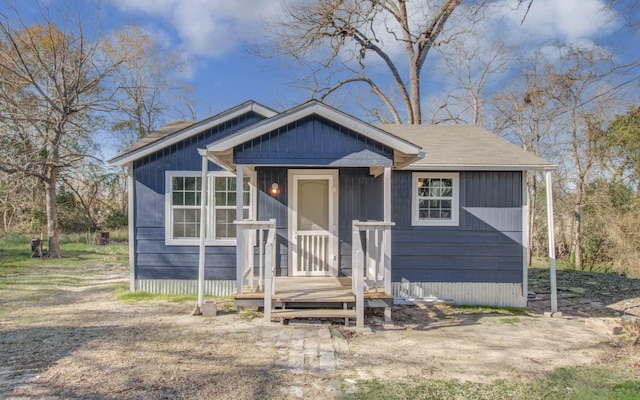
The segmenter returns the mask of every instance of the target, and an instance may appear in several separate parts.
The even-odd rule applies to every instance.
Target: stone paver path
[[[340,338],[332,337],[329,326],[288,326],[284,329],[280,329],[275,332],[263,332],[263,345],[275,347],[280,357],[276,362],[276,366],[290,369],[296,373],[333,372],[342,367],[342,363],[338,354],[343,347]]]

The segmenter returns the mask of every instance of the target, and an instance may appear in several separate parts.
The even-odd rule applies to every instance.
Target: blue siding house
[[[280,113],[251,101],[199,122],[180,122],[165,126],[110,160],[111,166],[128,166],[131,290],[200,293],[199,307],[204,294],[245,296],[266,307],[286,300],[284,293],[330,277],[343,284],[355,303],[375,304],[375,299],[412,298],[449,299],[456,303],[526,307],[527,281],[527,216],[526,171],[550,171],[556,167],[480,127],[465,125],[371,125],[314,100]],[[363,301],[356,292],[365,292]],[[285,289],[284,278],[291,278]]]

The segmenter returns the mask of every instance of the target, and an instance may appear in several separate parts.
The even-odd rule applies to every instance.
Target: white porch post
[[[201,193],[201,200],[200,232],[199,255],[198,280],[198,296],[196,308],[193,314],[197,315],[201,314],[204,298],[205,263],[206,251],[206,219],[208,184],[207,180],[208,170],[208,160],[206,155],[202,155]]]
[[[529,220],[529,210],[528,179],[528,175],[526,171],[523,171],[521,175],[522,183],[522,255],[523,259],[522,268],[522,299],[521,306],[526,308],[528,305],[528,270],[529,264],[528,260],[529,248],[529,235],[530,231]]]
[[[236,225],[236,276],[237,294],[243,294],[243,264],[242,266],[243,258],[243,229],[240,225]],[[243,199],[242,195],[243,191],[243,165],[236,165],[236,221],[243,221]]]
[[[547,208],[548,230],[549,252],[550,278],[551,300],[551,312],[554,313],[558,312],[557,295],[556,270],[556,260],[555,247],[554,226],[553,204],[552,189],[552,171],[546,171],[546,192]]]
[[[128,167],[127,181],[128,201],[128,231],[129,253],[130,283],[130,292],[136,292],[135,277],[136,266],[135,263],[136,246],[135,233],[135,182],[133,174],[133,162]]]
[[[383,232],[384,247],[383,251],[384,251],[383,261],[384,265],[384,289],[386,295],[392,295],[391,265],[391,227],[386,227]],[[392,190],[391,185],[391,167],[385,167],[383,174],[383,219],[385,223],[390,223],[392,218],[391,213],[391,194]],[[391,315],[391,307],[385,307],[384,316],[387,323],[392,322]]]

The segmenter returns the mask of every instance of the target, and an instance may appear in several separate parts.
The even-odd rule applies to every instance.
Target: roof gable
[[[392,134],[335,109],[316,100],[312,100],[299,106],[262,121],[207,146],[206,151],[214,153],[228,151],[234,147],[308,116],[315,115],[325,118],[384,145],[407,154],[418,155],[422,151],[420,147],[413,144]]]
[[[370,138],[323,117],[313,114],[292,122],[234,147],[233,152],[233,160],[234,164],[253,165],[300,165],[345,166],[392,166],[394,161],[394,153],[393,149]]]
[[[187,121],[175,122],[167,124],[138,141],[108,161],[111,166],[122,166],[148,155],[185,140],[205,130],[218,125],[223,124],[247,113],[252,112],[267,118],[274,116],[277,112],[254,101],[249,101],[215,115],[197,122],[191,121]]]

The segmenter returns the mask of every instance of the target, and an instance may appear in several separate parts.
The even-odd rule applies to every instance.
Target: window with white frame
[[[193,171],[166,171],[166,200],[165,243],[172,245],[198,245],[200,236],[201,199],[202,187],[201,173]],[[234,245],[236,238],[236,229],[233,222],[236,218],[236,177],[231,172],[217,171],[208,174],[207,223],[207,244],[218,245]],[[253,192],[249,184],[249,178],[245,178],[242,193],[243,219],[252,218]]]
[[[438,173],[416,172],[412,174],[412,225],[439,226],[457,226],[459,222],[459,173]]]

